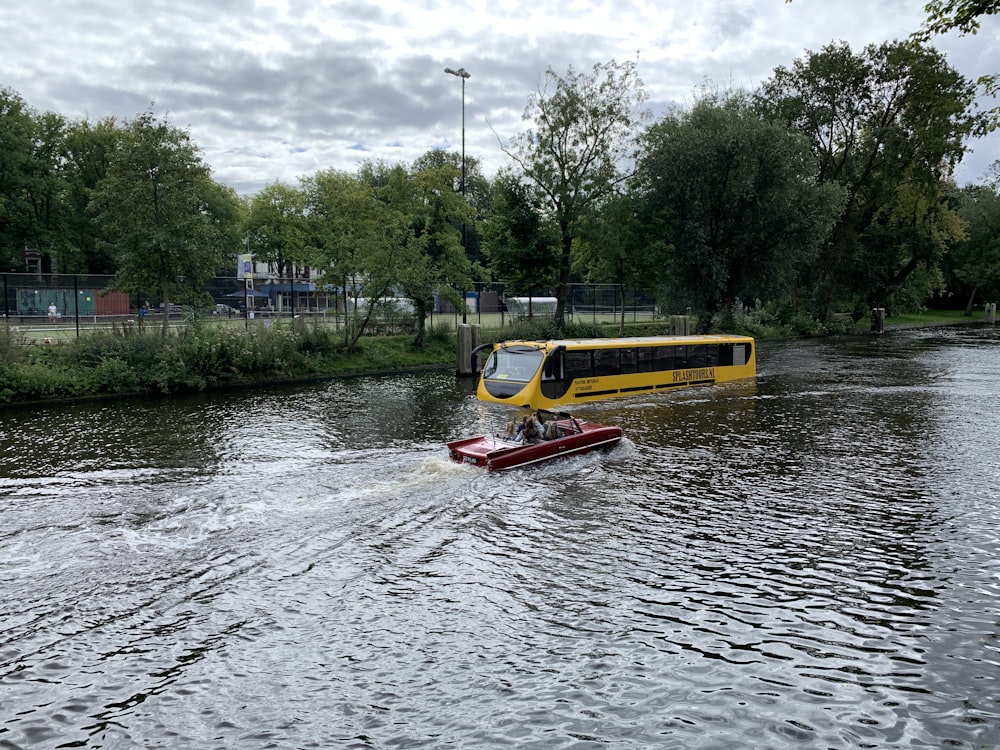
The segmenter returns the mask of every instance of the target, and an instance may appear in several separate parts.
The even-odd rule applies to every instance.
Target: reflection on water
[[[107,402],[3,412],[0,424],[0,591],[1,745],[8,747],[704,747],[981,747],[999,744],[1000,458],[997,331],[972,327],[900,332],[877,339],[762,344],[756,382],[587,406],[580,416],[623,426],[627,440],[610,454],[578,457],[526,471],[487,475],[446,461],[443,441],[502,423],[504,410],[474,401],[473,387],[445,372],[332,382],[176,400]]]

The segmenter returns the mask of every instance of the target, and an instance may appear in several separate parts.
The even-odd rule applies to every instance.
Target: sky
[[[35,112],[55,112],[71,120],[115,118],[124,123],[147,111],[190,133],[217,180],[247,196],[274,181],[290,184],[326,168],[355,171],[362,161],[409,163],[433,148],[461,152],[464,128],[466,157],[475,157],[488,177],[510,163],[500,145],[529,127],[521,118],[530,96],[541,87],[546,69],[583,72],[609,60],[636,62],[654,118],[676,105],[688,106],[702,89],[755,88],[781,67],[840,40],[859,51],[868,44],[905,38],[924,21],[923,0],[533,0],[60,0],[4,1],[0,14],[0,87],[14,90]],[[959,72],[970,78],[1000,71],[1000,17],[986,17],[978,35],[937,37],[933,43]],[[990,165],[1000,157],[1000,132],[976,142],[956,173],[958,183],[982,182]],[[471,77],[464,80],[443,71],[465,67]]]

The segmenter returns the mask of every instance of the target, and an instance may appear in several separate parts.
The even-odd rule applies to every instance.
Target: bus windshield
[[[494,351],[488,359],[483,371],[483,378],[489,380],[506,380],[518,382],[530,382],[538,370],[543,360],[543,352],[525,347],[510,348],[501,348]]]

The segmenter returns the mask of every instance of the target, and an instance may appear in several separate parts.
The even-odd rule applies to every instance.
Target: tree
[[[1000,0],[930,0],[924,7],[927,17],[921,29],[915,36],[920,41],[928,41],[932,36],[946,33],[956,29],[962,34],[976,34],[980,28],[979,17],[986,15],[995,15],[1000,13]]]
[[[250,198],[246,218],[246,232],[247,242],[256,260],[275,264],[279,278],[294,277],[294,266],[305,262],[306,233],[304,216],[305,200],[303,193],[291,186],[278,181],[267,185]]]
[[[600,205],[630,173],[639,118],[638,108],[646,97],[635,64],[611,62],[595,65],[590,74],[578,73],[571,67],[565,76],[559,76],[549,67],[544,82],[530,99],[522,119],[535,127],[512,138],[509,144],[500,146],[522,171],[525,178],[538,188],[546,203],[544,209],[558,228],[560,237],[560,260],[556,294],[556,321],[562,322],[571,269],[573,245],[582,221],[589,211]]]
[[[465,223],[465,248],[467,256],[473,264],[484,264],[486,259],[482,245],[482,239],[479,226],[479,219],[487,214],[491,199],[491,186],[489,180],[483,175],[478,158],[466,155],[465,160],[465,198],[473,212]],[[462,194],[462,156],[456,152],[433,149],[417,159],[411,167],[412,171],[419,172],[429,168],[438,169],[448,166],[455,170],[456,178],[453,182],[453,188],[456,193]],[[461,223],[457,229],[463,229]]]
[[[471,208],[454,189],[455,170],[450,164],[411,171],[402,165],[392,166],[368,163],[362,166],[361,179],[373,187],[377,196],[394,212],[406,217],[408,224],[406,236],[399,248],[400,265],[399,287],[414,306],[417,329],[413,344],[418,347],[423,345],[427,317],[433,308],[435,294],[458,304],[463,304],[456,290],[467,289],[472,285],[472,265],[463,251],[459,226],[471,218]]]
[[[94,192],[91,207],[116,261],[116,272],[112,287],[135,294],[145,290],[159,288],[164,308],[162,335],[166,338],[168,331],[168,313],[173,289],[180,288],[180,298],[193,297],[199,285],[213,275],[224,260],[238,252],[238,204],[235,194],[214,182],[189,134],[155,118],[148,111],[127,125],[104,178]]]
[[[322,273],[319,283],[331,285],[343,290],[345,309],[344,345],[347,350],[353,349],[375,312],[390,299],[394,286],[399,284],[403,269],[409,261],[407,242],[409,231],[408,218],[377,198],[372,185],[358,176],[327,169],[303,181],[311,248],[309,259]]]
[[[66,122],[61,116],[51,113],[45,113],[33,118],[30,155],[24,175],[22,205],[29,228],[27,234],[35,248],[48,258],[50,272],[57,273],[60,269],[62,257],[68,244],[67,229],[68,218],[64,198],[66,190],[63,167],[65,160],[65,140]]]
[[[559,264],[559,241],[558,230],[542,213],[541,200],[533,186],[525,183],[509,172],[501,171],[494,181],[490,210],[482,223],[485,253],[494,276],[505,281],[511,290],[522,290],[529,293],[534,289],[548,287],[556,281]]]
[[[945,266],[952,280],[952,288],[966,297],[965,309],[967,315],[971,315],[978,294],[989,295],[987,299],[1000,295],[1000,196],[994,189],[978,186],[969,186],[958,193],[959,205],[958,211],[967,228],[965,237],[951,246],[948,253]]]
[[[617,293],[622,302],[619,323],[619,335],[624,335],[626,311],[625,292],[627,287],[652,287],[662,280],[658,260],[662,260],[667,247],[663,240],[639,218],[637,196],[630,192],[622,192],[613,196],[600,207],[599,211],[590,215],[583,221],[575,257],[575,264],[584,270],[585,280],[594,282],[613,281],[618,289]]]
[[[935,36],[957,30],[961,35],[976,34],[980,27],[980,16],[1000,14],[1000,0],[932,0],[923,7],[928,16],[920,30],[913,34],[914,41],[925,43]],[[980,75],[977,82],[987,96],[995,97],[1000,91],[1000,82],[996,73]],[[994,107],[982,122],[982,126],[976,134],[982,134],[996,129],[1000,124],[1000,107]]]
[[[98,225],[93,221],[88,211],[94,190],[107,175],[113,155],[122,137],[122,132],[112,117],[93,123],[86,120],[70,124],[66,132],[64,177],[67,218],[66,244],[62,252],[65,269],[98,274],[114,274],[114,260],[102,238]]]
[[[658,265],[665,269],[675,297],[698,309],[703,330],[717,313],[723,314],[723,326],[730,325],[734,306],[751,304],[754,300],[783,301],[791,297],[798,270],[812,261],[838,215],[842,196],[837,186],[816,184],[816,164],[805,138],[781,124],[760,116],[747,96],[737,92],[726,95],[706,95],[689,112],[676,112],[650,127],[645,138],[646,147],[634,188],[644,222],[670,243]]]
[[[15,91],[4,88],[0,90],[0,265],[12,270],[20,266],[20,254],[28,245],[38,250],[40,240],[44,245],[44,237],[36,220],[37,207],[32,200],[32,192],[37,193],[39,188],[38,177],[40,170],[49,171],[53,164],[39,165],[36,148],[38,139],[38,116]]]
[[[871,307],[881,306],[907,283],[934,279],[942,249],[960,228],[945,199],[953,169],[965,151],[964,143],[981,119],[970,111],[976,88],[948,65],[939,52],[911,43],[896,42],[870,46],[857,55],[845,44],[831,45],[794,63],[791,69],[779,67],[758,93],[757,106],[762,112],[799,130],[808,138],[819,165],[818,181],[841,185],[846,195],[845,205],[816,267],[808,269],[802,280],[813,287],[817,314],[824,319],[837,307],[847,306],[858,319]]]

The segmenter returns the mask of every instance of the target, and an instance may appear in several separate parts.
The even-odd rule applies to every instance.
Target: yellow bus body
[[[705,385],[756,377],[755,341],[750,336],[704,335],[586,339],[542,341],[507,341],[494,345],[481,374],[476,394],[480,400],[503,403],[520,408],[549,409],[600,400],[646,394],[699,385]]]

